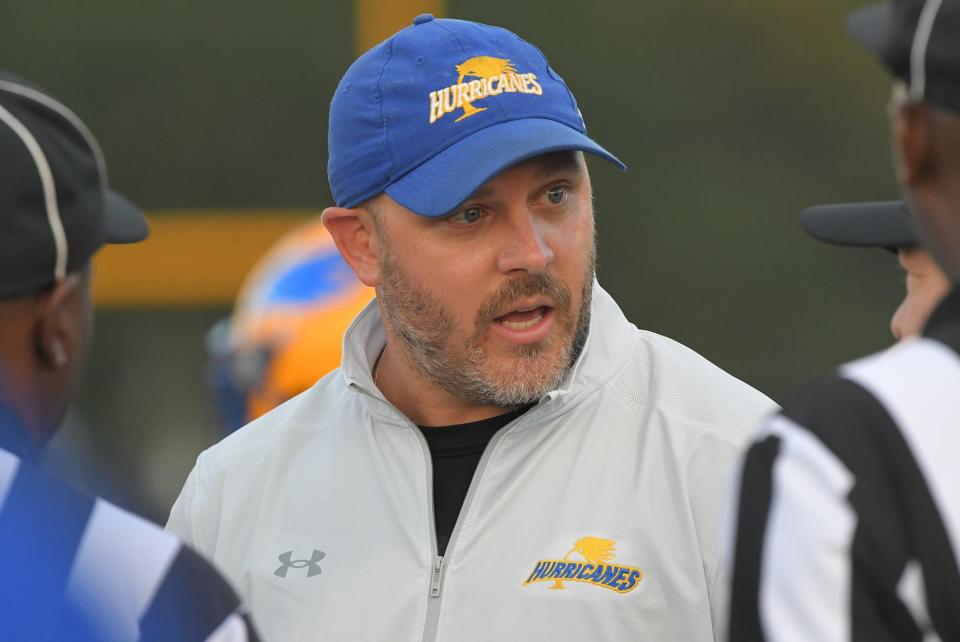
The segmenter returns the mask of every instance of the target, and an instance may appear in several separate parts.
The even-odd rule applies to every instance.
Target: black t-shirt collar
[[[498,430],[523,414],[533,406],[526,406],[491,418],[462,424],[438,427],[432,427],[420,426],[434,456],[455,455],[473,452],[482,452],[491,438]]]

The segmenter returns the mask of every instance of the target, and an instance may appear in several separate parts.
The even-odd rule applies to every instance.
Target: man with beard
[[[203,550],[236,582],[269,639],[455,640],[596,639],[713,640],[723,630],[724,580],[719,576],[717,527],[724,484],[752,423],[774,406],[769,400],[672,340],[633,327],[595,280],[595,232],[590,179],[582,151],[624,166],[589,137],[571,92],[536,48],[505,29],[426,15],[359,58],[343,77],[331,104],[328,175],[337,204],[322,217],[347,264],[378,294],[345,334],[343,365],[307,391],[202,454],[172,512],[169,527]]]

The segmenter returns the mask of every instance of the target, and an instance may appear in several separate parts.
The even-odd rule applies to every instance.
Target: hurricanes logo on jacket
[[[459,109],[464,111],[454,122],[459,122],[486,110],[486,107],[475,107],[472,103],[482,99],[499,96],[504,93],[522,93],[540,96],[544,92],[534,73],[519,73],[510,60],[486,56],[478,56],[469,59],[454,67],[459,75],[456,83],[430,93],[430,124]],[[466,82],[466,78],[475,78]]]
[[[562,590],[567,589],[563,582],[579,582],[601,587],[623,594],[630,592],[643,580],[643,571],[636,567],[612,563],[616,545],[613,540],[594,537],[584,537],[577,540],[573,547],[561,560],[539,560],[522,586],[526,586],[540,582],[550,582],[549,589]],[[569,560],[574,554],[586,561]]]

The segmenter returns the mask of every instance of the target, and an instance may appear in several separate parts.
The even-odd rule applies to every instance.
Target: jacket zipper
[[[433,556],[433,563],[429,596],[424,629],[423,642],[437,642],[443,583],[446,571],[446,559],[439,555],[436,533],[433,487],[433,473],[429,445],[420,430],[415,425],[409,424],[418,437],[426,461],[428,495],[429,499],[430,534]],[[488,462],[490,454],[504,434],[523,417],[520,417],[499,429],[487,444],[475,471],[445,551],[447,559],[451,555],[458,537],[464,518],[468,513],[481,478]]]
[[[431,598],[439,598],[441,593],[442,585],[442,575],[444,562],[444,558],[438,555],[435,557],[431,582],[430,593]]]
[[[420,444],[425,463],[428,502],[429,534],[433,559],[423,638],[423,642],[437,642],[443,583],[446,571],[446,560],[439,553],[436,531],[433,484],[433,469],[429,445],[419,428],[398,412],[406,424],[414,433]],[[504,434],[526,415],[515,419],[498,430],[487,444],[475,471],[445,551],[448,558],[460,533],[464,516],[469,512],[478,485],[492,452]],[[395,408],[384,398],[367,392],[370,396],[387,405],[396,412]]]
[[[436,530],[433,485],[433,469],[429,446],[419,428],[408,420],[404,421],[415,434],[420,444],[425,463],[427,496],[428,497],[429,535],[433,560],[431,574],[429,593],[425,618],[424,641],[435,640],[439,613],[444,566],[444,559],[439,554]]]

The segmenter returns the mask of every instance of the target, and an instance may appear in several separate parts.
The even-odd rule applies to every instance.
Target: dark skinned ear
[[[377,287],[380,283],[377,235],[371,213],[362,208],[348,208],[332,207],[324,210],[322,214],[322,221],[333,239],[341,255],[362,282],[369,287]]]
[[[895,144],[897,149],[897,163],[900,180],[909,189],[916,189],[935,176],[934,150],[931,138],[931,125],[926,107],[913,103],[908,103],[901,106],[897,112],[894,127]]]
[[[76,314],[76,297],[82,295],[82,279],[79,274],[73,273],[68,275],[49,290],[40,295],[37,304],[36,349],[40,364],[52,371],[64,369],[71,361],[80,348],[79,343]]]

